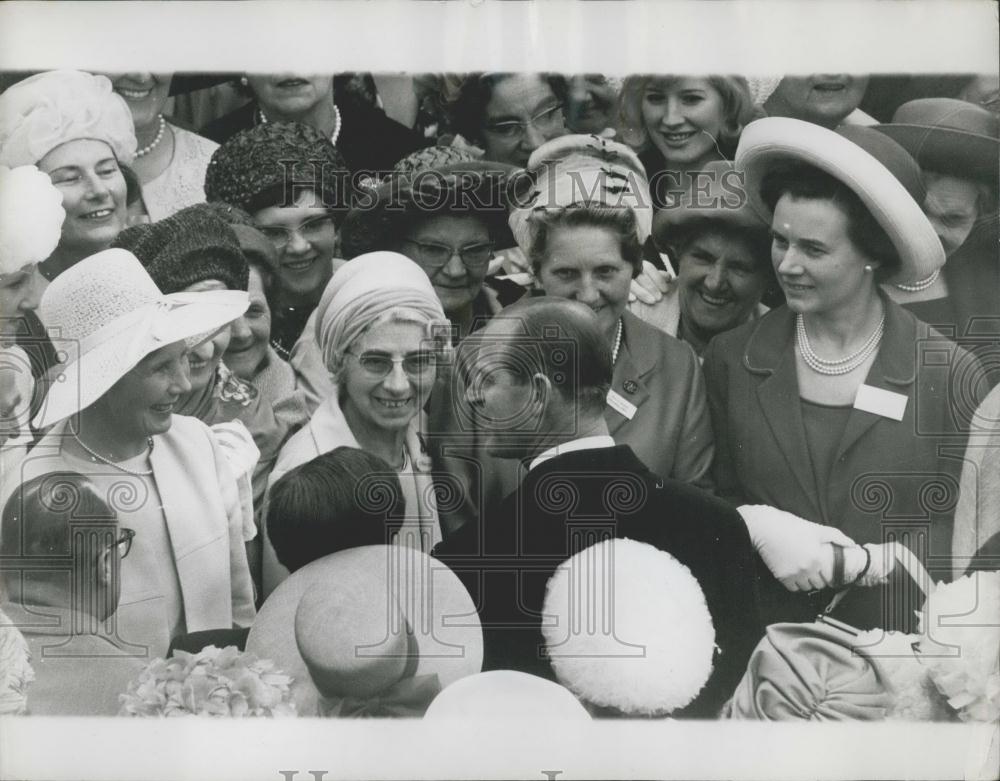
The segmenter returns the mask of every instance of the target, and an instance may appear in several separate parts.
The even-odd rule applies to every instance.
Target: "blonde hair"
[[[725,116],[724,130],[717,142],[725,157],[731,158],[743,128],[757,116],[747,81],[742,76],[709,75],[697,77],[706,79],[722,98]],[[643,95],[650,84],[656,82],[672,82],[685,77],[678,75],[662,75],[646,74],[629,76],[624,81],[618,100],[616,115],[621,139],[638,151],[643,151],[649,147],[650,143],[642,113]],[[649,176],[656,172],[646,171]]]

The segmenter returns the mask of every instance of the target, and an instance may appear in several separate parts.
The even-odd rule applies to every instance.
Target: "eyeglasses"
[[[488,124],[484,127],[485,131],[507,140],[519,139],[526,133],[529,125],[544,133],[561,128],[564,124],[565,120],[562,112],[563,104],[559,103],[542,110],[526,121],[520,120],[505,121]]]
[[[457,249],[441,244],[420,242],[415,240],[405,239],[405,243],[412,245],[417,249],[417,262],[435,271],[439,270],[446,265],[455,254],[459,256],[465,266],[471,271],[479,271],[486,267],[493,256],[493,243],[485,243],[470,245]]]
[[[388,354],[379,352],[365,352],[359,355],[348,351],[346,353],[356,358],[361,368],[374,378],[385,378],[392,370],[394,365],[400,364],[404,372],[410,377],[422,377],[437,365],[436,355],[432,352],[424,351],[409,354],[401,358],[394,358]]]
[[[133,529],[122,527],[120,530],[121,534],[115,542],[108,546],[109,550],[117,546],[119,551],[119,558],[124,559],[130,551],[136,533]]]
[[[283,250],[291,240],[292,235],[297,233],[307,242],[312,243],[325,238],[328,231],[334,227],[334,222],[332,217],[328,215],[323,215],[304,221],[296,228],[290,228],[282,226],[258,226],[258,230],[272,243],[276,250]]]

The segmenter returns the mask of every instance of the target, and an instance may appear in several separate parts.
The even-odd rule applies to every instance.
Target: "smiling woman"
[[[137,531],[131,556],[122,565],[117,630],[123,642],[145,646],[154,657],[165,654],[171,637],[184,632],[249,624],[254,615],[253,594],[243,541],[246,518],[239,501],[237,486],[219,445],[204,423],[175,413],[181,397],[189,391],[187,339],[196,340],[225,326],[246,308],[246,294],[230,291],[164,296],[132,253],[111,248],[87,258],[65,272],[47,288],[41,303],[43,318],[74,346],[62,367],[63,380],[52,385],[35,425],[48,430],[16,477],[25,480],[54,471],[73,471],[90,477],[101,498],[117,511],[122,523]]]
[[[204,200],[204,178],[208,162],[218,144],[180,127],[165,118],[164,111],[170,92],[173,73],[128,72],[104,74],[111,80],[114,91],[124,99],[132,115],[138,146],[135,160],[132,166],[142,185],[142,197],[131,204],[130,210],[134,219],[159,220],[181,209]]]
[[[126,225],[127,185],[121,166],[130,164],[136,154],[136,140],[129,111],[123,99],[113,93],[109,79],[76,71],[52,71],[33,76],[14,85],[0,96],[0,164],[11,166],[34,164],[47,174],[62,194],[66,217],[60,242],[51,256],[39,265],[42,274],[51,280],[80,260],[106,247]]]
[[[285,357],[299,337],[338,263],[338,226],[351,198],[351,182],[344,160],[327,138],[306,124],[271,122],[237,134],[218,149],[209,164],[205,185],[207,200],[231,204],[251,214],[256,225],[272,243],[277,257],[272,313],[272,344]]]
[[[409,259],[396,253],[376,252],[354,258],[334,274],[316,311],[316,337],[324,363],[333,381],[333,392],[321,402],[307,425],[291,437],[283,447],[271,477],[271,486],[290,470],[340,446],[358,447],[379,457],[400,475],[406,507],[405,518],[394,542],[428,552],[442,538],[430,471],[431,465],[420,438],[423,411],[437,377],[437,362],[449,348],[449,327],[441,304],[425,273]],[[264,566],[264,593],[269,593],[288,573],[265,541]]]

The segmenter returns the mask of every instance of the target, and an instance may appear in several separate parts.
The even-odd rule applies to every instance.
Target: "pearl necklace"
[[[879,345],[884,331],[885,318],[884,313],[879,324],[859,350],[843,358],[835,360],[826,360],[819,357],[812,348],[805,327],[803,317],[798,314],[796,318],[796,338],[799,351],[808,367],[817,373],[829,376],[837,376],[847,374],[853,371],[863,364]]]
[[[933,285],[938,278],[940,273],[940,269],[936,269],[927,277],[912,284],[894,283],[894,287],[906,292],[919,292],[927,289]]]
[[[146,146],[136,151],[135,156],[137,159],[147,155],[156,148],[163,138],[165,133],[166,125],[166,121],[163,115],[161,113],[158,118],[159,122],[158,132],[152,142]]]
[[[147,477],[153,475],[153,469],[146,471],[132,470],[106,458],[91,449],[80,439],[78,435],[74,432],[73,437],[82,448],[92,456],[92,460],[96,460],[113,467],[123,472],[140,477]],[[151,455],[154,445],[153,438],[148,436],[146,441]]]
[[[335,119],[335,127],[330,139],[331,143],[335,146],[340,134],[342,126],[342,120],[340,110],[338,106],[334,105]],[[259,118],[262,124],[267,124],[269,121],[262,109],[258,109]]]
[[[623,327],[622,319],[619,319],[617,329],[615,341],[612,352],[612,365],[615,364],[619,353],[622,339]]]

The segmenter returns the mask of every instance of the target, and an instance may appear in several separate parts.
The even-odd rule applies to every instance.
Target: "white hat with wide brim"
[[[889,282],[912,283],[926,278],[945,264],[945,254],[941,242],[922,210],[900,181],[877,159],[854,142],[837,133],[812,123],[784,117],[768,117],[751,122],[742,133],[735,157],[736,168],[745,172],[746,193],[752,207],[770,224],[773,215],[761,197],[760,188],[764,177],[778,162],[797,161],[813,165],[840,180],[858,196],[890,238],[902,261],[902,268]]]
[[[342,623],[346,631],[351,631],[351,621],[360,620],[351,610],[350,595],[353,583],[359,579],[376,579],[385,586],[406,619],[415,641],[416,663],[412,678],[436,675],[442,689],[460,679],[480,672],[483,661],[483,633],[475,604],[456,574],[445,565],[416,549],[399,545],[377,545],[352,548],[327,555],[297,570],[274,590],[260,609],[248,636],[246,650],[261,658],[272,660],[283,672],[293,677],[292,694],[299,716],[318,716],[321,695],[302,656],[295,632],[296,613],[303,596],[318,589],[327,594],[330,620]],[[371,635],[372,628],[385,630],[386,613],[366,617],[366,625],[357,627],[358,642],[363,644]]]
[[[214,291],[163,295],[136,257],[124,249],[109,249],[86,258],[62,273],[48,286],[41,300],[40,315],[59,356],[61,365],[54,376],[43,405],[33,420],[36,427],[44,428],[73,415],[94,403],[150,353],[179,341],[198,342],[240,317],[250,305],[246,291]]]

